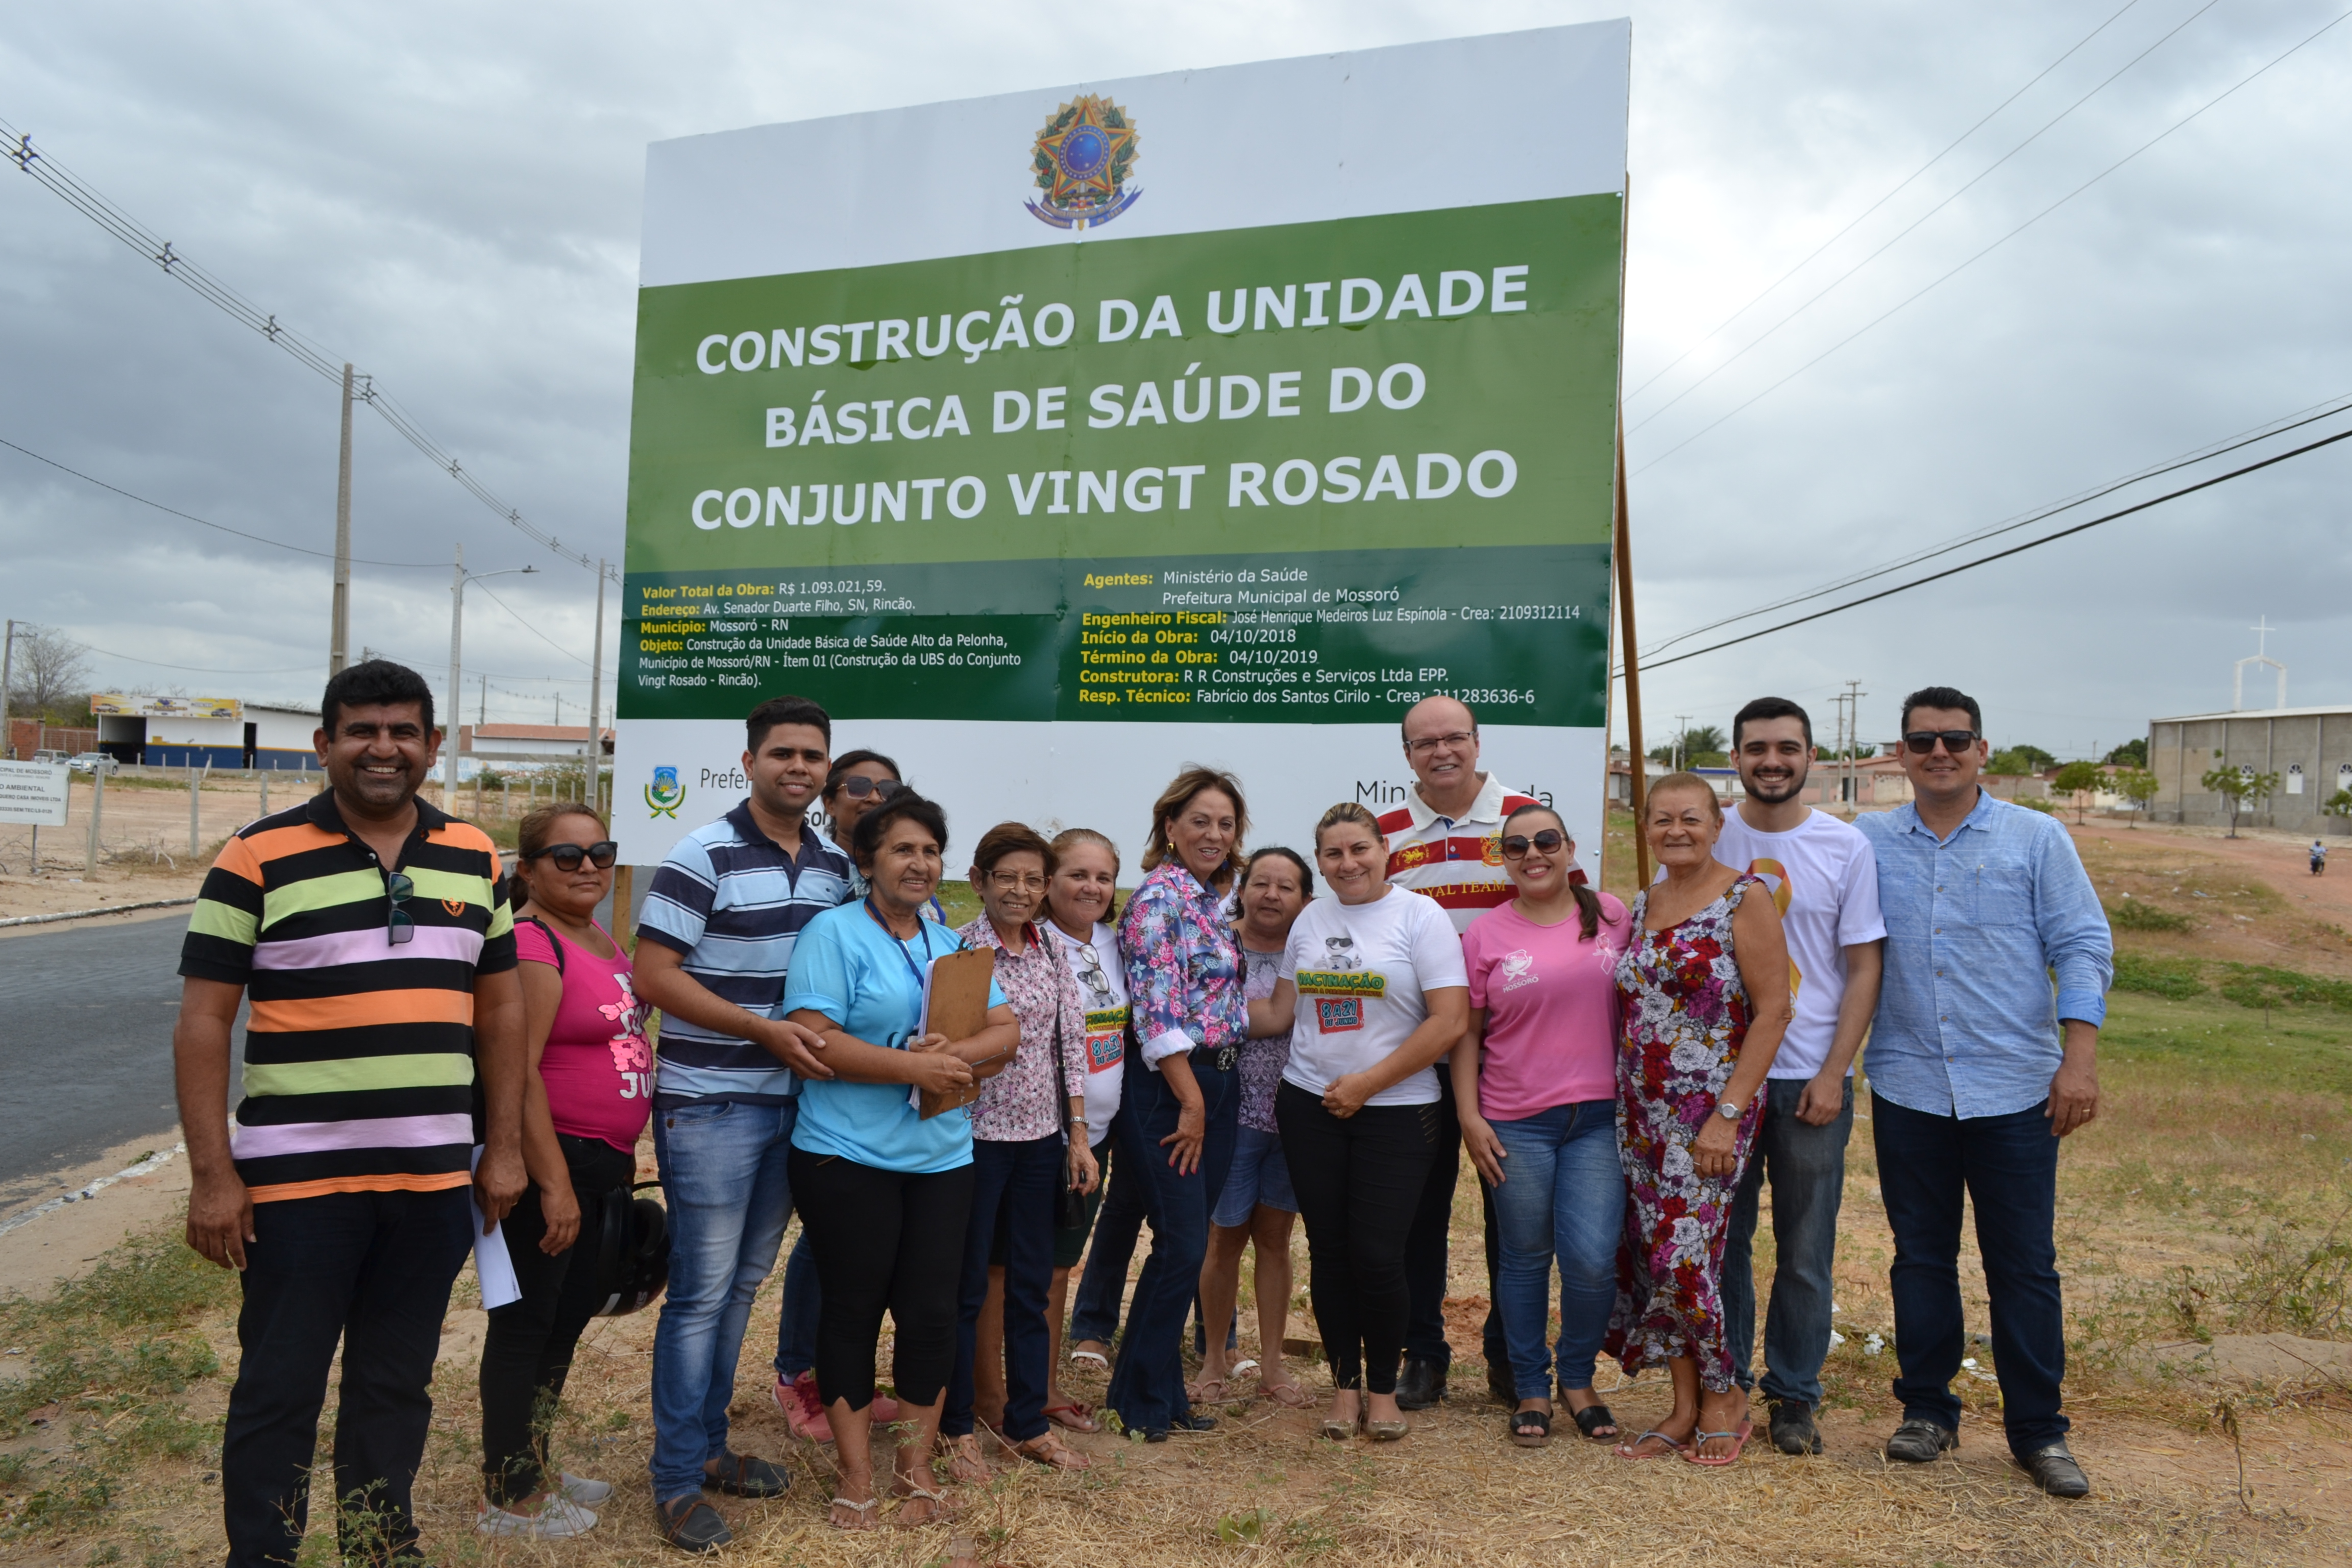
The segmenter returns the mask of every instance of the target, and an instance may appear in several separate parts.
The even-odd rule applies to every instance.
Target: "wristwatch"
[[[1737,1121],[1743,1113],[1745,1108],[1737,1103],[1727,1100],[1718,1100],[1716,1112],[1727,1121]]]

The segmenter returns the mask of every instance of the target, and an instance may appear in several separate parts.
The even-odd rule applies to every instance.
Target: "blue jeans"
[[[1520,1399],[1550,1397],[1554,1358],[1545,1346],[1551,1271],[1556,1259],[1561,1281],[1558,1378],[1563,1388],[1589,1389],[1615,1299],[1615,1261],[1626,1194],[1618,1151],[1612,1100],[1554,1106],[1525,1119],[1494,1121],[1489,1123],[1506,1152],[1501,1186],[1490,1188],[1499,1242],[1497,1300],[1517,1396]]]
[[[822,1296],[812,1243],[804,1226],[786,1263],[774,1366],[780,1381],[789,1384],[814,1369],[817,1327],[821,1310]]]
[[[1832,1266],[1844,1172],[1844,1156],[1853,1117],[1853,1080],[1847,1079],[1842,1112],[1829,1123],[1815,1127],[1798,1119],[1796,1110],[1808,1079],[1768,1079],[1766,1108],[1753,1151],[1730,1215],[1721,1285],[1727,1345],[1739,1384],[1751,1391],[1757,1384],[1749,1365],[1755,1340],[1755,1288],[1751,1243],[1759,1220],[1760,1186],[1769,1175],[1777,1258],[1765,1330],[1762,1390],[1767,1399],[1818,1406],[1822,1396],[1819,1376],[1832,1331]]]
[[[1129,1429],[1166,1429],[1190,1417],[1181,1356],[1183,1331],[1194,1303],[1207,1245],[1209,1220],[1231,1164],[1237,1130],[1236,1071],[1216,1069],[1212,1052],[1193,1052],[1191,1065],[1203,1099],[1205,1134],[1201,1162],[1189,1174],[1179,1174],[1160,1141],[1176,1131],[1181,1105],[1160,1074],[1146,1067],[1139,1051],[1127,1058],[1119,1131],[1122,1183],[1136,1176],[1153,1234],[1152,1249],[1137,1283],[1106,1399]]]
[[[1924,1417],[1957,1432],[1962,1409],[1948,1385],[1960,1373],[1967,1340],[1958,1271],[1963,1189],[1973,1207],[1990,1307],[1990,1335],[2008,1442],[2019,1458],[2064,1436],[2071,1425],[2060,1409],[2064,1363],[2063,1303],[2054,1252],[2055,1178],[2061,1141],[2052,1135],[2045,1103],[2012,1114],[1968,1119],[1918,1112],[1874,1094],[1874,1139],[1885,1202],[1896,1248],[1890,1273],[1899,1374],[1892,1386],[1906,1418]]]
[[[656,1156],[667,1207],[671,1246],[668,1285],[655,1335],[651,1397],[655,1434],[650,1468],[657,1503],[697,1493],[705,1479],[704,1464],[725,1454],[735,1372],[755,1293],[772,1268],[792,1207],[787,1160],[797,1108],[795,1102],[771,1105],[700,1100],[654,1115]]]
[[[1134,1163],[1118,1157],[1127,1114],[1124,1106],[1113,1121],[1111,1133],[1099,1147],[1105,1188],[1084,1268],[1072,1302],[1068,1338],[1073,1342],[1090,1342],[1109,1345],[1116,1340],[1125,1299],[1129,1270],[1145,1218],[1144,1177],[1129,1173]]]
[[[1045,1314],[1052,1274],[1056,1199],[1064,1169],[1062,1136],[1057,1133],[1025,1142],[973,1141],[973,1189],[961,1262],[955,1363],[940,1430],[950,1437],[973,1432],[978,1321],[987,1296],[991,1257],[1002,1218],[1006,1240],[1002,1348],[1006,1394],[1001,1434],[1017,1444],[1043,1436],[1049,1425],[1044,1415],[1051,1353]]]

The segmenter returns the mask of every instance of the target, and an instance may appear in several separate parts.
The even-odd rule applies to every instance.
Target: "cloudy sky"
[[[2352,142],[2352,22],[2328,32],[1942,283],[1937,280],[2331,21],[2337,0],[2043,0],[2043,4],[1732,5],[1634,6],[1628,350],[1631,493],[1644,647],[2001,521],[2352,392],[2342,148]],[[941,5],[128,5],[92,1],[17,14],[0,37],[0,120],[268,310],[372,374],[500,498],[588,553],[619,557],[644,144],[682,134],[1098,79],[1614,16],[1622,5],[1210,2],[1181,6]],[[2267,616],[2294,703],[2352,702],[2345,661],[2348,444],[1880,605],[1654,671],[1644,691],[1654,733],[1682,714],[1712,722],[1766,689],[1814,705],[1859,680],[1864,737],[1891,736],[1903,691],[1935,679],[1978,693],[1995,737],[2074,755],[2143,732],[2147,717],[2227,706],[2231,668]],[[0,438],[184,511],[276,541],[331,548],[337,391],[194,297],[33,181],[0,168]],[[315,694],[327,645],[327,563],[163,517],[0,447],[0,613],[64,628],[92,646],[103,686],[264,698]],[[353,543],[355,568],[353,641],[439,673],[446,668],[451,548],[481,571],[538,566],[468,594],[467,716],[487,671],[491,720],[576,719],[585,700],[593,579],[504,525],[363,410],[358,420]],[[1514,156],[1544,157],[1545,108],[1477,103]],[[2027,89],[1875,211],[1868,210],[2021,88]],[[1853,228],[1718,334],[1715,329],[1851,223]]]

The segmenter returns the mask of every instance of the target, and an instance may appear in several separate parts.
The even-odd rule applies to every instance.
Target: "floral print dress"
[[[1716,1114],[1717,1100],[1735,1068],[1752,1014],[1734,954],[1732,916],[1757,877],[1742,875],[1722,897],[1663,932],[1645,929],[1646,892],[1633,900],[1629,945],[1616,970],[1623,1019],[1617,1057],[1618,1146],[1630,1193],[1617,1261],[1617,1297],[1604,1346],[1630,1373],[1679,1356],[1696,1359],[1704,1387],[1719,1394],[1733,1386],[1734,1372],[1724,1334],[1721,1271],[1732,1201],[1754,1148],[1765,1097],[1755,1096],[1737,1126],[1735,1170],[1722,1178],[1698,1175],[1689,1146]]]

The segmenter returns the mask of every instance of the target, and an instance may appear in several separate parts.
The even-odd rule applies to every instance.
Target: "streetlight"
[[[461,666],[463,589],[469,578],[478,580],[498,575],[536,574],[534,566],[469,574],[463,565],[463,542],[457,545],[452,586],[452,625],[448,687],[451,721],[447,732],[452,747],[447,766],[446,785],[453,792],[458,784],[457,738],[462,727]]]

